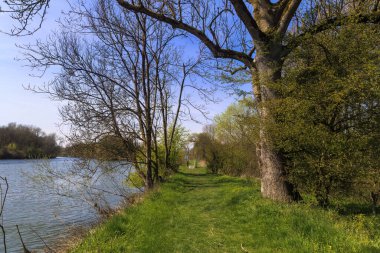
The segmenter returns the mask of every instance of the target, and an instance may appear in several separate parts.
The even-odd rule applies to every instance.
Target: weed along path
[[[354,217],[343,217],[332,211],[327,211],[311,207],[305,204],[280,204],[261,198],[259,182],[252,180],[207,174],[201,170],[193,170],[180,173],[173,176],[158,189],[148,194],[143,201],[128,208],[108,221],[92,231],[72,252],[144,252],[148,253],[159,252],[165,253],[176,252],[213,252],[217,253],[224,252],[334,252],[380,252],[380,246],[379,217],[363,217],[358,220]]]

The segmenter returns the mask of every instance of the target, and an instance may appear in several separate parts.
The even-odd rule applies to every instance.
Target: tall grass
[[[155,191],[148,194],[143,202],[128,208],[97,228],[90,231],[88,235],[72,252],[186,252],[293,252],[380,252],[380,216],[350,215],[340,215],[334,210],[324,210],[305,204],[279,204],[261,197],[260,192],[259,181],[223,176],[210,175],[201,170],[193,170],[177,174]]]

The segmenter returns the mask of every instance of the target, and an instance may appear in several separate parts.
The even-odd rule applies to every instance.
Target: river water
[[[28,249],[43,253],[44,242],[53,248],[55,242],[67,238],[72,227],[88,226],[98,219],[97,213],[93,207],[96,199],[102,194],[102,198],[110,207],[116,207],[123,198],[107,191],[111,189],[118,189],[118,194],[123,191],[122,195],[135,190],[126,188],[124,181],[128,169],[121,171],[94,172],[91,179],[87,178],[86,188],[89,180],[95,186],[97,191],[85,188],[82,180],[80,185],[74,184],[75,178],[72,174],[66,177],[52,177],[40,176],[44,168],[51,168],[55,171],[64,172],[79,160],[72,158],[58,158],[49,160],[0,160],[0,176],[7,178],[9,186],[7,197],[5,202],[2,220],[5,229],[7,252],[12,253],[23,252],[22,245],[16,228],[18,224],[24,242]],[[2,235],[0,231],[0,252],[4,252]],[[1,196],[4,196],[5,186],[4,181],[1,181]],[[105,193],[100,190],[104,189]]]

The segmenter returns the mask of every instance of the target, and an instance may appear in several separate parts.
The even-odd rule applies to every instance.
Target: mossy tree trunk
[[[266,127],[267,121],[273,120],[271,114],[268,104],[271,100],[276,99],[276,94],[270,87],[271,84],[277,81],[281,78],[281,73],[283,62],[281,59],[281,45],[273,43],[265,43],[263,46],[257,45],[256,67],[252,72],[254,87],[254,92],[255,98],[258,103],[258,110],[260,119],[259,140],[256,150],[259,160],[259,165],[261,172],[261,191],[263,196],[272,199],[285,202],[290,202],[293,198],[293,186],[287,181],[282,156],[278,151],[274,150],[271,144],[270,135]]]

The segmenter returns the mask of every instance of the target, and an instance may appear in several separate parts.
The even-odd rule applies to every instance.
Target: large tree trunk
[[[253,70],[254,93],[256,101],[258,101],[258,108],[260,120],[260,128],[259,141],[256,150],[259,160],[259,167],[261,171],[261,191],[263,196],[271,199],[285,202],[289,202],[294,199],[293,188],[291,184],[287,181],[281,154],[275,151],[274,150],[271,145],[270,137],[266,129],[266,123],[268,120],[272,120],[267,103],[268,101],[276,98],[275,92],[270,88],[270,84],[280,79],[281,75],[282,61],[275,53],[279,51],[274,48],[266,48],[263,50],[257,49],[256,64],[257,68]],[[271,51],[271,55],[267,53]]]
[[[289,202],[293,200],[292,186],[286,179],[286,175],[284,171],[283,166],[281,162],[281,156],[277,153],[268,145],[268,141],[265,138],[260,140],[260,153],[259,160],[261,172],[261,191],[263,196],[271,199],[280,201],[285,202]]]

